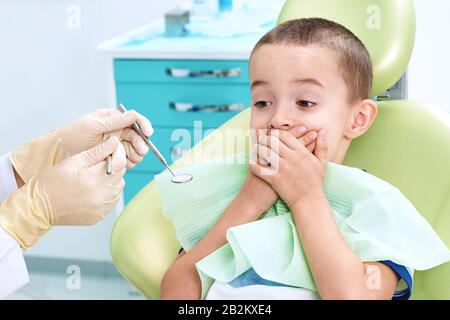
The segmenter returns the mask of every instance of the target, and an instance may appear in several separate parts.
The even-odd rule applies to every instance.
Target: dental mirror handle
[[[147,136],[144,135],[141,129],[137,123],[132,123],[132,127],[144,141],[149,147],[152,151],[157,157],[160,161],[169,171],[172,175],[172,176],[176,176],[175,175],[169,167],[167,161],[153,143],[149,140]],[[123,113],[127,111],[123,104],[119,104],[118,109]]]
[[[136,123],[133,123],[133,129],[137,131],[139,135],[143,138],[146,143],[158,158],[164,165],[169,171],[172,175],[172,176],[176,176],[175,175],[169,167],[167,162],[165,159],[156,147],[142,132],[139,127]],[[137,130],[135,127],[135,126],[138,128]]]

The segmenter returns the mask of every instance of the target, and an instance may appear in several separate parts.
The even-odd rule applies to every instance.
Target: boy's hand
[[[304,143],[293,135],[291,131],[273,130],[266,137],[258,136],[258,141],[257,150],[258,158],[262,158],[265,162],[271,164],[266,166],[253,161],[250,164],[250,169],[252,173],[272,186],[275,191],[286,203],[291,208],[296,202],[313,195],[323,192],[323,182],[326,171],[326,159],[327,147],[325,135],[325,131],[321,130],[314,137],[314,133],[309,137],[315,139],[316,144],[314,153],[309,152]]]
[[[261,214],[265,213],[274,203],[277,199],[278,195],[274,190],[270,184],[259,177],[252,172],[250,163],[248,174],[240,191],[239,197],[247,207],[247,210],[259,218]],[[316,146],[315,138],[310,137],[307,128],[303,126],[293,128],[289,132],[293,138],[297,139],[299,143],[303,145],[311,154]],[[263,158],[257,157],[257,162],[263,167],[266,163]],[[260,135],[267,135],[267,130],[260,130]],[[254,150],[254,155],[257,156],[257,149]],[[256,148],[257,144],[254,145]]]

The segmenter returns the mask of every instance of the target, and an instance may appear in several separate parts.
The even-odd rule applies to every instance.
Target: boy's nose
[[[285,130],[289,130],[295,126],[294,122],[293,117],[289,116],[289,112],[288,112],[284,110],[279,110],[283,108],[279,108],[275,113],[271,119],[270,122],[270,128],[272,129]]]

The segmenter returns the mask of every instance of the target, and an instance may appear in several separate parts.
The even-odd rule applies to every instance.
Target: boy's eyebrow
[[[254,80],[256,81],[252,82],[251,87],[251,89],[253,89],[258,86],[267,85],[268,85],[268,83],[262,80]]]
[[[322,87],[324,87],[324,86],[321,82],[316,79],[312,78],[307,78],[303,79],[298,79],[291,82],[296,83],[304,84],[305,83],[314,85]],[[262,80],[255,80],[251,85],[251,89],[253,89],[258,86],[267,85],[268,85],[268,83]]]
[[[321,82],[316,79],[312,78],[307,78],[303,79],[298,79],[293,81],[293,83],[301,83],[299,84],[307,83],[315,85],[322,87],[324,87],[324,86]]]

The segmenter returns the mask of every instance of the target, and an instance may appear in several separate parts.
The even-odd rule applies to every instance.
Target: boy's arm
[[[318,289],[322,299],[392,299],[398,282],[397,276],[391,268],[378,262],[363,263],[348,245],[338,229],[324,192],[318,191],[295,203],[291,209],[296,222],[296,228]]]
[[[215,225],[208,233],[193,249],[179,257],[171,266],[164,276],[161,286],[161,299],[200,299],[201,295],[201,283],[195,265],[195,263],[227,243],[226,237],[226,233],[229,228],[238,225],[251,222],[256,220],[271,207],[278,197],[276,193],[269,184],[259,177],[255,176],[249,169],[248,175],[239,193]],[[289,131],[295,139],[311,152],[315,149],[316,144],[314,139],[308,133],[307,128],[303,126],[293,128]]]
[[[288,132],[281,130],[277,131],[272,130],[266,139],[258,139],[258,156],[266,157],[271,166],[265,167],[258,164],[251,164],[250,168],[252,172],[270,184],[290,208],[296,222],[296,228],[320,295],[324,299],[392,299],[398,280],[394,271],[380,263],[363,263],[346,243],[337,226],[324,191],[323,187],[328,161],[328,145],[325,130],[320,130],[317,134],[315,151],[311,153]],[[270,174],[262,174],[262,170],[269,171]]]
[[[163,278],[161,285],[161,299],[201,299],[201,282],[194,264],[227,243],[226,236],[227,230],[231,227],[255,221],[272,206],[277,197],[276,193],[264,182],[250,173],[244,184],[242,189],[214,226],[203,239],[199,241],[195,247],[186,253],[180,255],[170,267]]]

